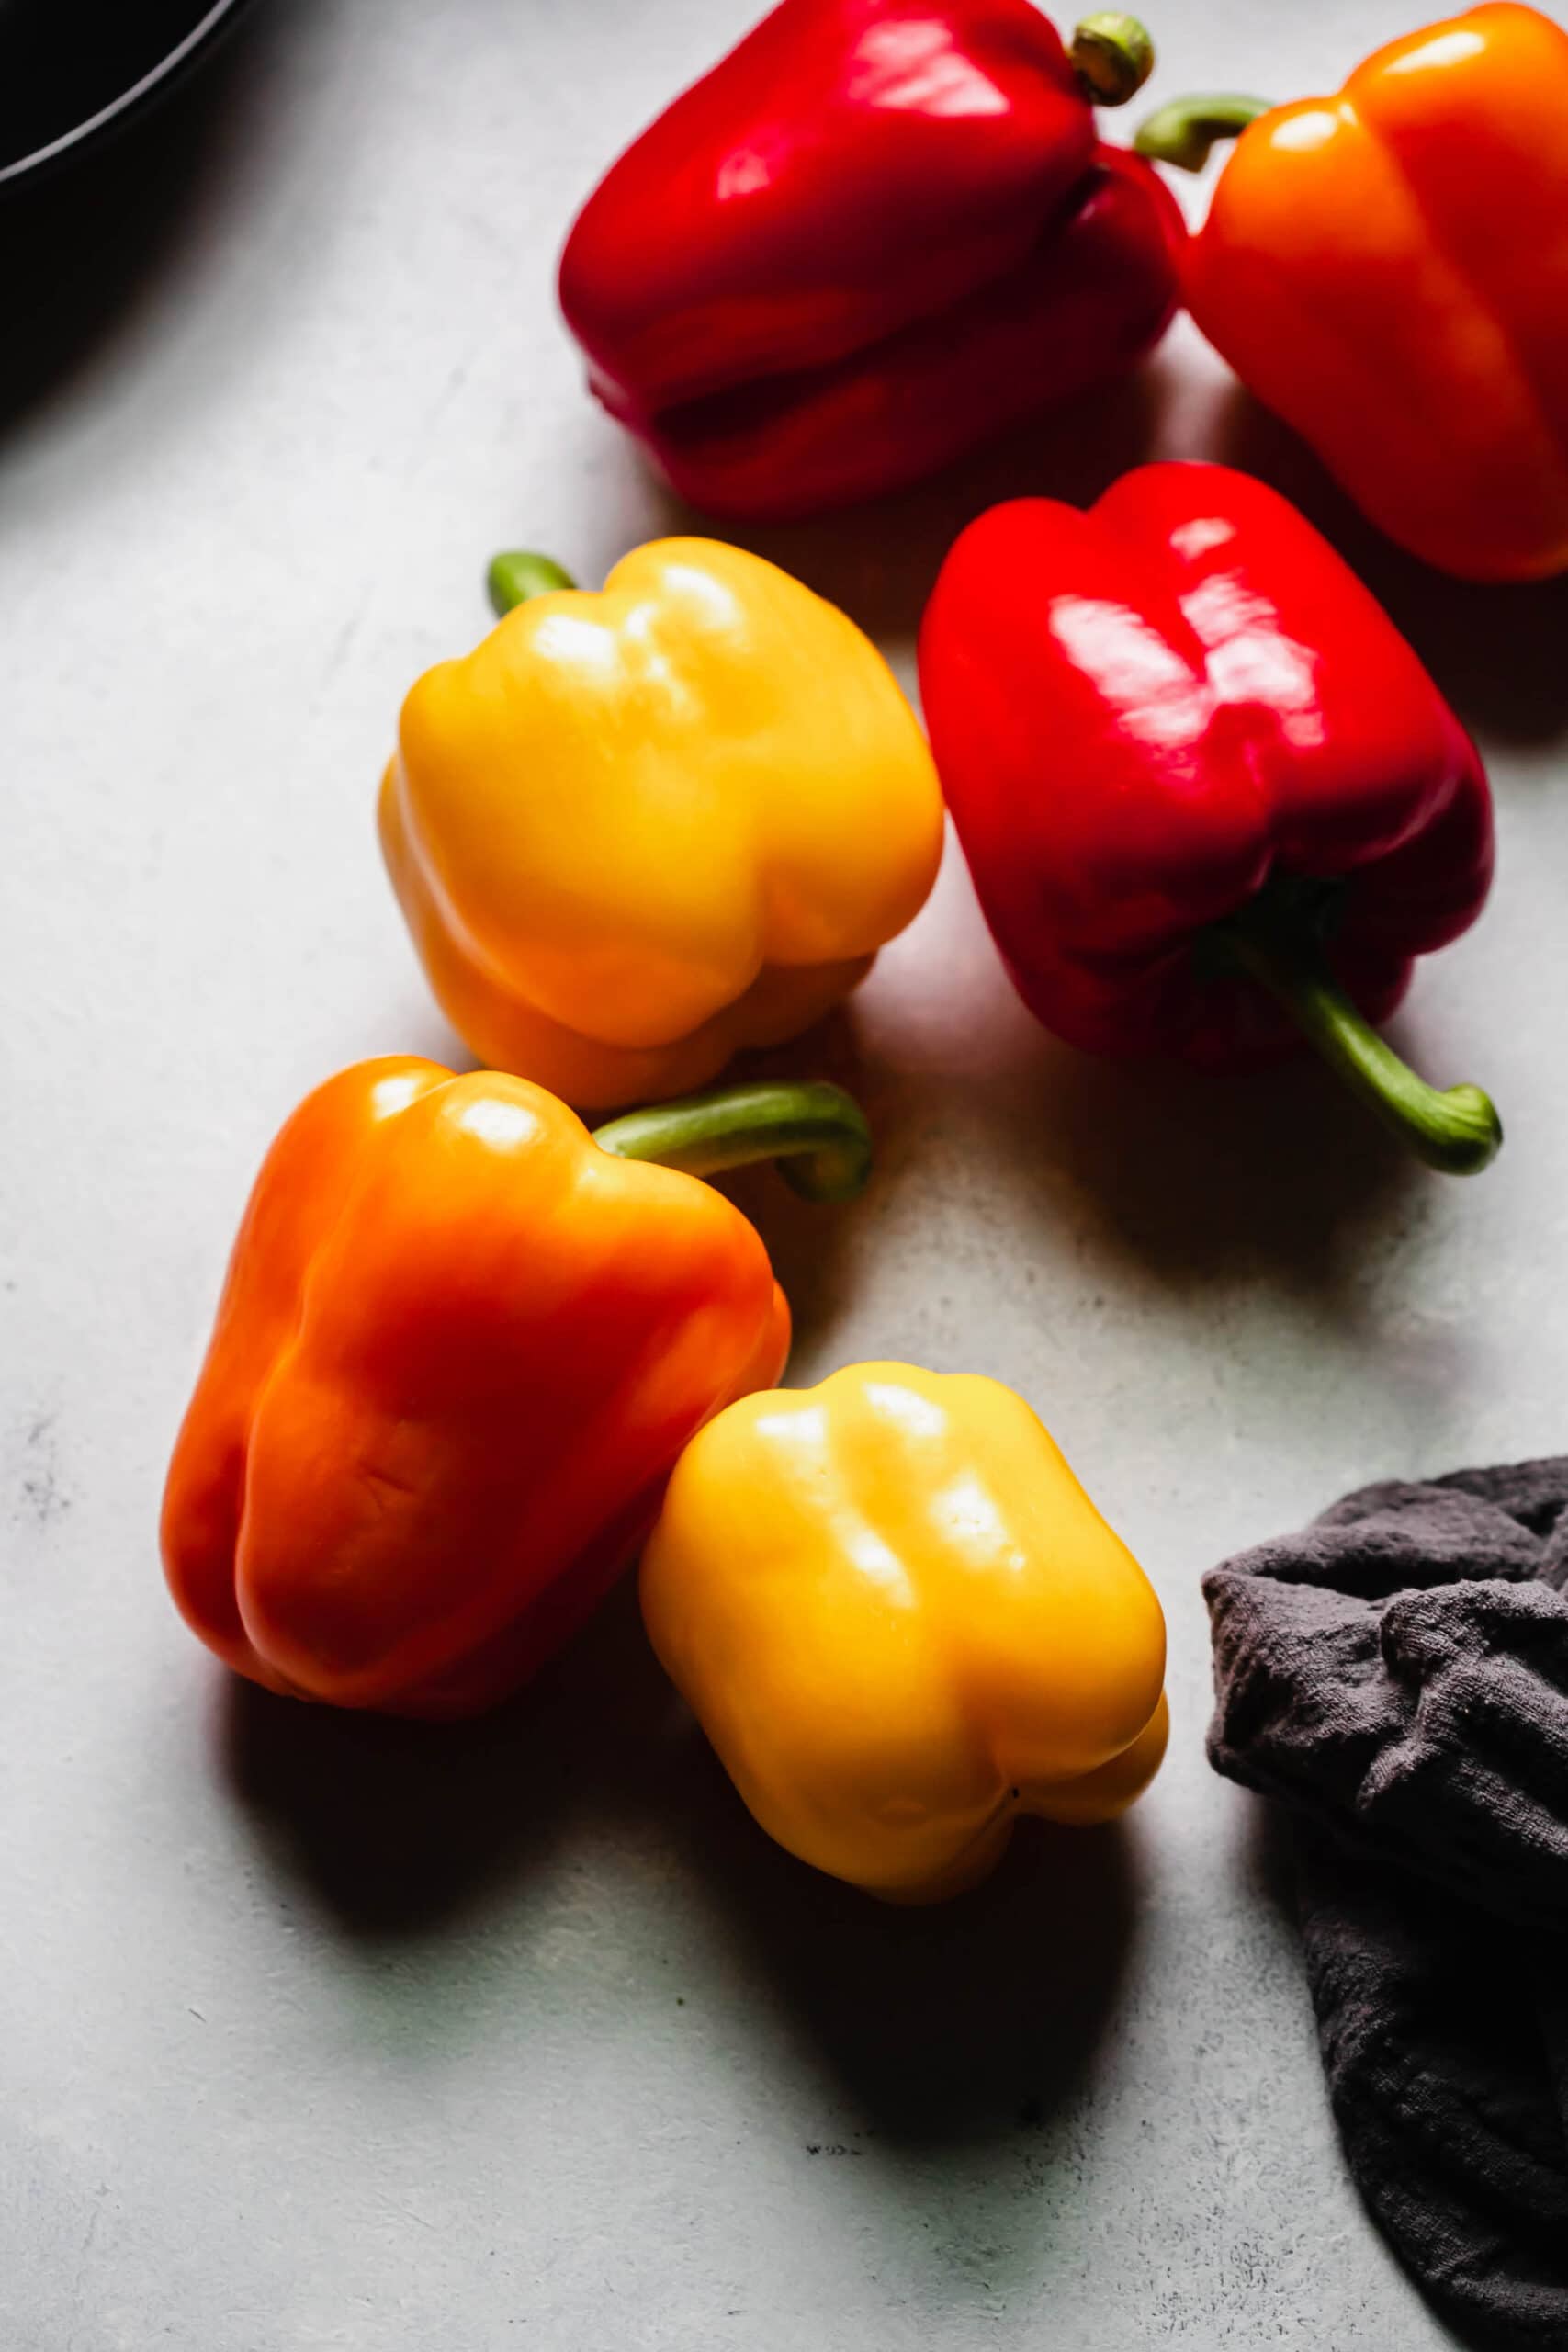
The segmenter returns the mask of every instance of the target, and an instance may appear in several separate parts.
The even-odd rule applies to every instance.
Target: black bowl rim
[[[31,172],[46,167],[118,122],[152,96],[192,58],[195,52],[218,31],[220,26],[243,4],[243,0],[215,0],[178,44],[135,83],[89,118],[37,150],[0,166],[0,190]]]

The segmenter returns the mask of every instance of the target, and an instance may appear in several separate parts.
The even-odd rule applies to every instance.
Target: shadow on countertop
[[[1278,1289],[1316,1292],[1330,1309],[1348,1267],[1364,1268],[1369,1246],[1395,1239],[1429,1216],[1442,1179],[1426,1170],[1308,1056],[1260,1071],[1207,1073],[1164,1062],[1128,1064],[1100,1061],[1049,1042],[1030,1079],[987,1091],[976,1107],[987,1141],[1010,1166],[1036,1162],[1039,1214],[1081,1231],[1087,1247],[1113,1263],[1129,1258],[1176,1290],[1196,1290],[1239,1275],[1268,1280]]]
[[[612,1809],[640,1781],[676,1701],[647,1646],[629,1578],[593,1621],[515,1702],[470,1722],[433,1725],[281,1699],[235,1677],[225,1690],[220,1758],[232,1793],[275,1872],[304,1883],[345,1934],[372,1947],[440,1933],[542,1861],[582,1811]]]
[[[704,1825],[693,1807],[691,1828],[707,1827],[699,1857],[743,1935],[748,1973],[767,1982],[803,2028],[849,2109],[865,2119],[865,2136],[913,2145],[995,2140],[1049,2127],[1089,2072],[1124,1978],[1137,1917],[1137,1832],[1122,1822],[1085,1830],[1025,1820],[994,1876],[969,1894],[933,1906],[891,1907],[804,1866],[761,1838],[722,1782]],[[720,1768],[703,1751],[698,1761],[718,1781]]]
[[[1167,380],[1156,365],[1084,394],[998,439],[904,492],[796,522],[715,521],[658,485],[653,492],[664,511],[660,530],[716,537],[748,548],[790,572],[850,614],[863,630],[885,644],[913,640],[942,561],[967,523],[998,502],[1025,497],[1050,497],[1086,506],[1123,473],[1155,454]]]
[[[7,327],[0,345],[0,436],[71,375],[148,291],[214,202],[244,138],[245,125],[266,64],[295,15],[294,0],[250,0],[201,58],[146,107],[89,145],[0,192],[0,288]]]
[[[1260,1070],[1205,1070],[1162,1059],[1120,1061],[1082,1053],[1044,1031],[1016,999],[998,962],[989,982],[967,978],[964,999],[973,1046],[958,1028],[909,1039],[910,1067],[890,1069],[872,1056],[861,1086],[876,1132],[890,1138],[863,1213],[896,1214],[904,1186],[920,1185],[962,1216],[1024,1234],[1036,1222],[1052,1261],[1117,1268],[1130,1262],[1173,1292],[1202,1291],[1245,1276],[1282,1291],[1314,1290],[1333,1309],[1343,1276],[1420,1230],[1453,1191],[1454,1181],[1426,1170],[1306,1049]],[[1491,1067],[1458,1070],[1440,1034],[1423,1023],[1419,972],[1411,1006],[1391,1027],[1392,1042],[1437,1080],[1502,1079]]]
[[[813,2047],[867,2138],[931,2143],[1043,2129],[1087,2070],[1121,1983],[1135,1917],[1135,1843],[1122,1826],[1077,1831],[1025,1822],[994,1879],[972,1894],[931,1908],[891,1907],[795,1862],[754,1825],[647,1646],[630,1578],[585,1633],[518,1701],[473,1724],[425,1727],[298,1704],[236,1680],[228,1695],[221,1744],[229,1784],[273,1873],[311,1894],[343,1934],[372,1953],[418,1939],[503,1931],[486,1916],[512,1906],[518,1884],[589,1821],[615,1852],[657,1853],[660,1875],[673,1872],[694,1927],[720,1948],[725,1976],[756,1986]]]
[[[864,1042],[854,999],[792,1046],[750,1057],[738,1075],[825,1077],[847,1088],[868,1114],[876,1149],[871,1187],[862,1202],[830,1211],[801,1200],[766,1168],[719,1181],[764,1233],[776,1271],[795,1310],[798,1348],[829,1349],[837,1319],[850,1308],[857,1255],[877,1228],[898,1216],[905,1188],[927,1186],[975,1215],[986,1209],[966,1184],[969,1170],[986,1171],[1015,1207],[1026,1200],[1055,1236],[1072,1230],[1083,1252],[1136,1263],[1176,1290],[1198,1289],[1242,1272],[1287,1290],[1317,1291],[1332,1308],[1341,1274],[1365,1266],[1367,1250],[1419,1227],[1452,1181],[1426,1171],[1306,1050],[1262,1070],[1205,1071],[1166,1061],[1118,1062],[1075,1050],[1043,1029],[1019,1002],[998,963],[973,1006],[972,1029],[986,1046],[954,1066],[900,1068]],[[1421,1032],[1418,971],[1413,1004],[1389,1033],[1417,1067],[1447,1071],[1441,1039]]]

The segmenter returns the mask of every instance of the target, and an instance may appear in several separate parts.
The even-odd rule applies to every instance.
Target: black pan
[[[0,192],[70,158],[130,119],[174,83],[238,14],[244,0],[0,0]]]

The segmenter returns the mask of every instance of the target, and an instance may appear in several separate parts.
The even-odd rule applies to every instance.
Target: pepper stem
[[[846,1202],[863,1192],[870,1171],[873,1143],[865,1116],[852,1098],[831,1082],[761,1082],[734,1085],[633,1111],[595,1130],[592,1139],[604,1152],[706,1176],[767,1160],[779,1160],[781,1173],[797,1194],[815,1202]]]
[[[575,588],[576,582],[558,562],[544,554],[525,550],[510,550],[495,555],[488,569],[487,582],[490,597],[498,616],[503,616],[516,606],[539,595]]]
[[[1324,1059],[1389,1129],[1403,1139],[1429,1168],[1455,1176],[1480,1173],[1495,1159],[1504,1138],[1501,1119],[1487,1094],[1467,1083],[1440,1091],[1420,1078],[1381,1037],[1329,972],[1315,941],[1285,932],[1255,913],[1246,913],[1223,927],[1224,939],[1244,968],[1277,1000]]]
[[[1155,51],[1149,32],[1135,17],[1118,11],[1100,11],[1088,16],[1076,27],[1068,51],[1080,84],[1091,103],[1113,107],[1127,103],[1146,82],[1155,65]]]
[[[1272,110],[1275,102],[1239,94],[1202,94],[1176,99],[1156,109],[1138,128],[1134,141],[1134,152],[1146,158],[1194,173],[1202,171],[1216,142],[1238,137],[1258,118]]]

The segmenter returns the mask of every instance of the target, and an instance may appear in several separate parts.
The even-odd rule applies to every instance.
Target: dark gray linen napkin
[[[1289,1807],[1294,1822],[1301,1928],[1328,2087],[1350,2168],[1375,2219],[1434,2304],[1477,2344],[1568,2352],[1568,1457],[1360,1489],[1300,1532],[1241,1555],[1206,1577],[1217,1692],[1208,1753],[1217,1770]]]

